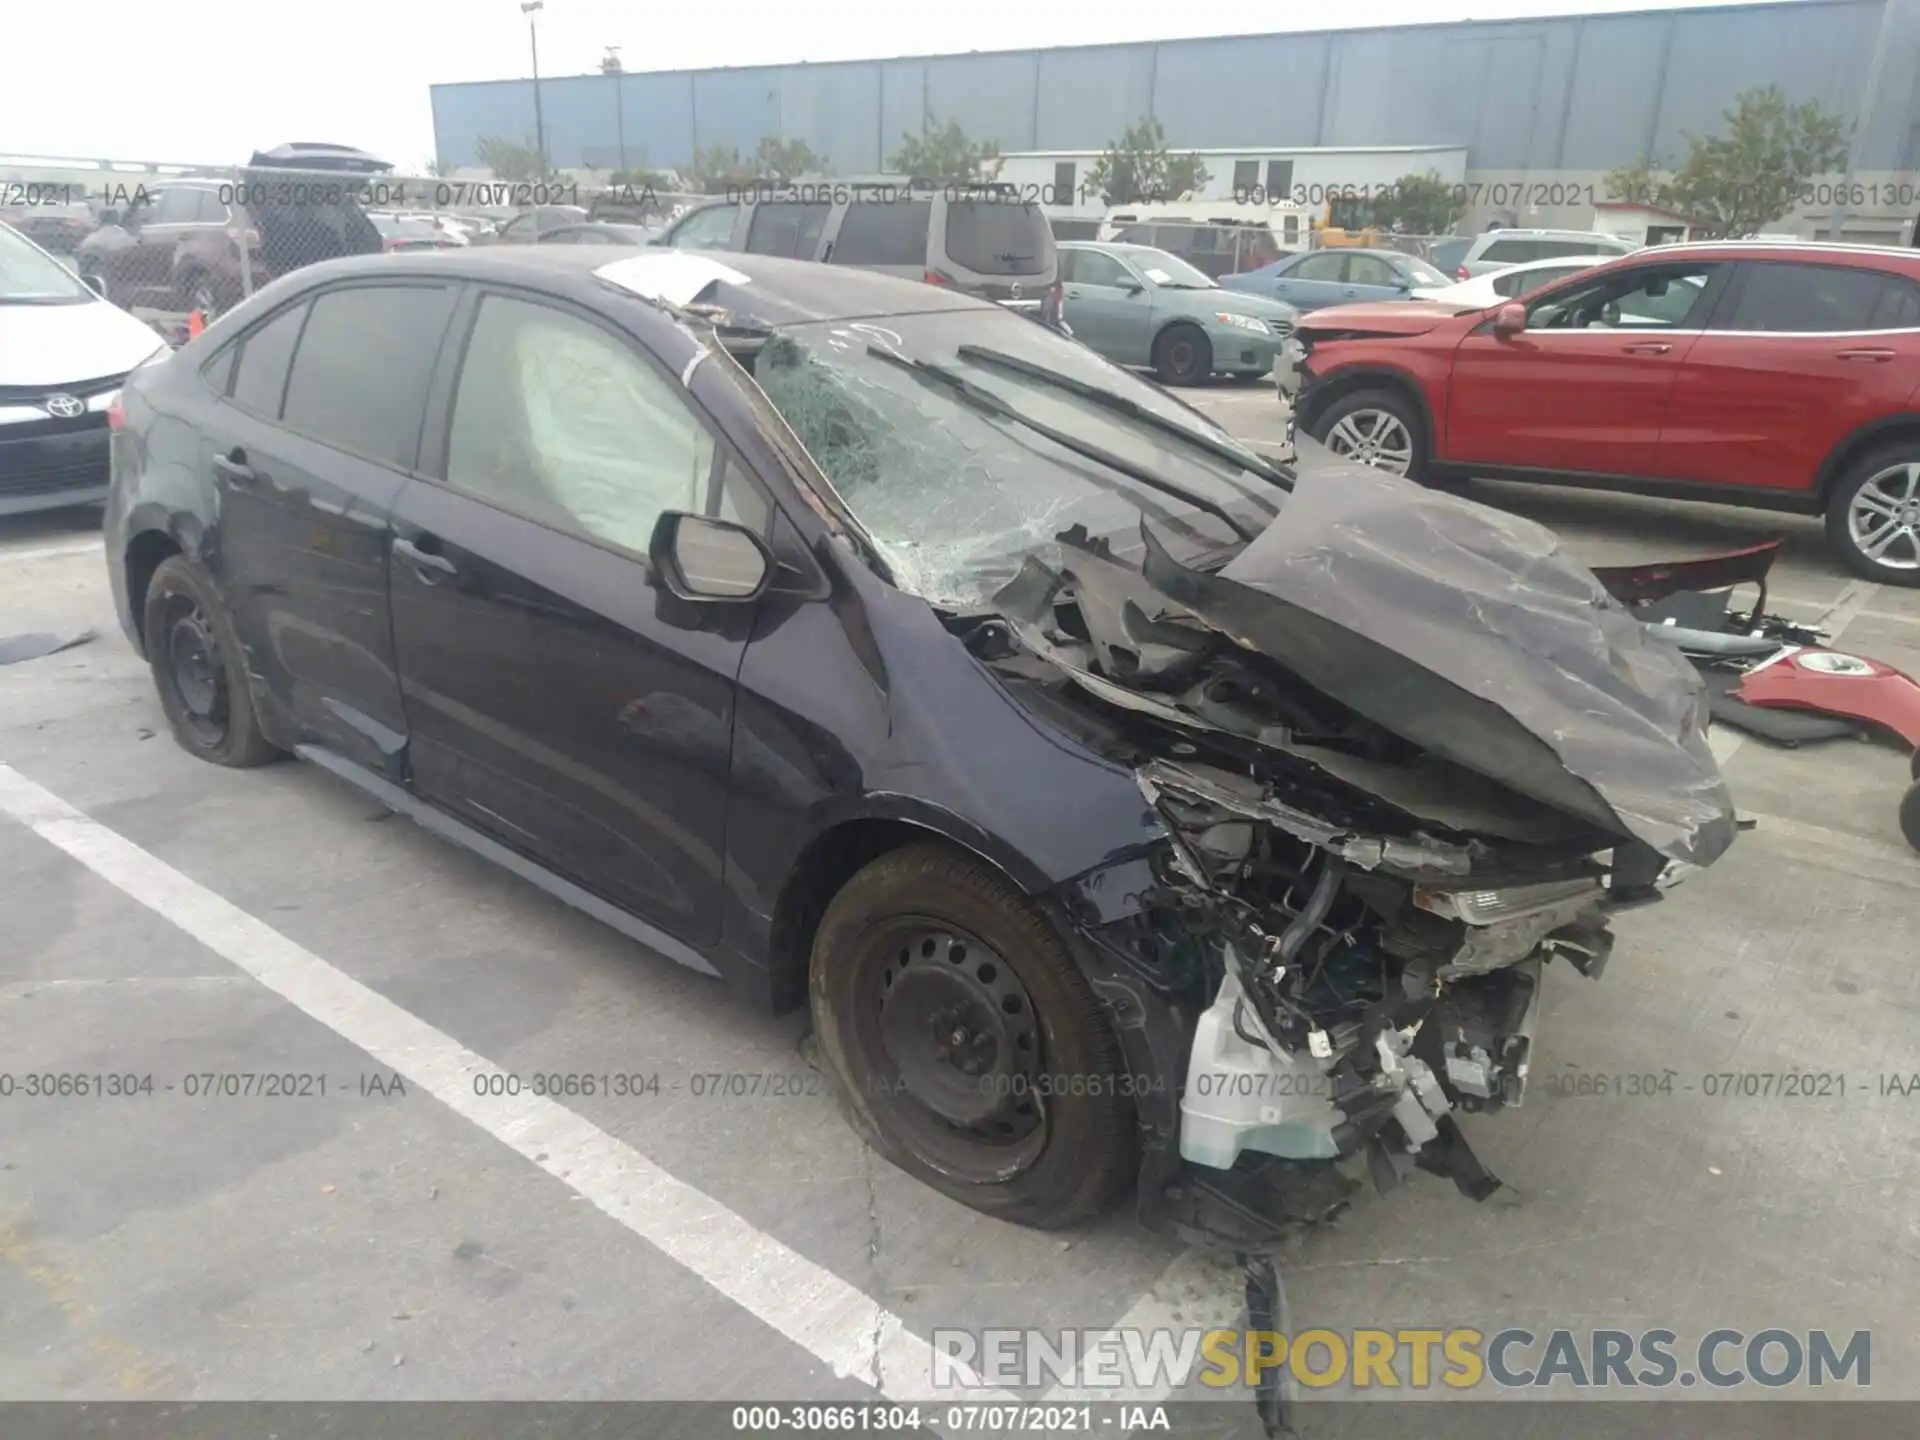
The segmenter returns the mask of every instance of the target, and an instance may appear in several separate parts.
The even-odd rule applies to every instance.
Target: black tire
[[[1875,582],[1909,587],[1920,586],[1920,483],[1903,499],[1886,498],[1887,488],[1897,493],[1904,488],[1907,475],[1920,476],[1920,471],[1903,472],[1902,466],[1920,466],[1920,440],[1898,441],[1867,454],[1846,470],[1829,495],[1826,510],[1826,531],[1829,543],[1854,572]],[[1901,531],[1881,557],[1869,555],[1857,530],[1867,530],[1873,519],[1887,511],[1868,511],[1862,497],[1871,485],[1895,513],[1887,519]],[[1870,531],[1865,538],[1869,543],[1876,537]]]
[[[1095,1215],[1138,1177],[1133,1106],[1121,1092],[1122,1056],[1094,994],[1050,924],[1014,887],[978,861],[939,844],[920,844],[887,853],[858,872],[830,902],[815,937],[810,962],[810,1002],[819,1051],[852,1126],[877,1152],[932,1187],[987,1215],[1036,1228],[1071,1226]],[[962,1049],[968,1069],[944,1046],[949,1040]]]
[[[1903,835],[1913,848],[1920,851],[1920,782],[1916,782],[1906,792],[1899,808],[1899,821]]]
[[[282,753],[261,734],[244,661],[244,652],[224,608],[210,586],[182,555],[166,558],[153,573],[146,596],[142,632],[150,667],[165,716],[177,742],[196,758],[232,768],[250,768],[270,762]]]
[[[1364,463],[1377,464],[1349,435],[1362,440],[1369,436],[1379,436],[1379,443],[1390,443],[1396,454],[1402,447],[1393,442],[1391,426],[1397,425],[1405,440],[1406,465],[1403,470],[1390,463],[1377,466],[1420,483],[1429,483],[1428,440],[1422,415],[1415,403],[1392,389],[1358,389],[1331,402],[1315,418],[1307,433],[1331,451],[1361,459]]]
[[[1197,385],[1207,381],[1213,370],[1213,355],[1210,340],[1198,326],[1182,322],[1168,326],[1155,340],[1151,357],[1157,377],[1164,385]]]

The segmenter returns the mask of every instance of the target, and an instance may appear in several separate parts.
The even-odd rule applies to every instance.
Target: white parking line
[[[1012,1401],[1004,1390],[934,1388],[933,1347],[865,1293],[800,1255],[568,1109],[540,1096],[476,1097],[473,1078],[500,1068],[8,767],[0,763],[0,813],[10,816],[306,1013],[544,1170],[758,1319],[826,1363],[835,1375],[865,1381],[894,1401],[927,1403],[940,1400]]]

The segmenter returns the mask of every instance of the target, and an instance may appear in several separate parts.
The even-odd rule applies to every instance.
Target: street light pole
[[[1841,188],[1837,194],[1830,224],[1829,241],[1840,242],[1850,211],[1847,197],[1862,159],[1878,96],[1885,59],[1893,29],[1899,0],[1882,0],[1882,13],[1867,74],[1855,112],[1853,131],[1849,138],[1848,152]]]
[[[536,13],[544,8],[544,0],[522,0],[520,8],[528,17],[532,67],[532,77],[536,127],[536,150],[543,179],[548,168],[538,61]]]
[[[619,167],[621,171],[627,170],[627,157],[624,127],[622,84],[623,69],[618,59],[619,46],[607,46],[602,68],[613,78],[616,106],[616,127]]]

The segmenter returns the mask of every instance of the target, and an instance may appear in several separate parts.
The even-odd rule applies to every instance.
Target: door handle
[[[437,547],[437,542],[423,535],[420,544],[397,535],[392,542],[393,554],[412,565],[423,583],[431,585],[439,583],[436,575],[457,576],[458,569],[453,562],[433,548],[422,548],[426,546]]]
[[[1874,363],[1883,363],[1895,358],[1896,351],[1886,348],[1858,348],[1837,351],[1837,358],[1850,361],[1862,361]]]
[[[1656,355],[1669,353],[1673,347],[1669,342],[1637,342],[1623,346],[1623,352],[1629,354],[1649,354]]]
[[[227,454],[214,456],[212,462],[214,470],[237,485],[250,486],[258,480],[257,474],[246,462],[244,450],[237,447]]]
[[[1081,290],[1075,289],[1068,289],[1063,293],[1070,298],[1083,298]]]

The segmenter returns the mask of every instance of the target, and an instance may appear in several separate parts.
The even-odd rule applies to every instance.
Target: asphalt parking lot
[[[811,1075],[799,1015],[774,1020],[382,808],[316,768],[290,763],[239,773],[195,763],[170,742],[145,669],[115,625],[94,516],[65,513],[0,521],[0,633],[96,631],[89,644],[0,669],[0,1073],[152,1077],[151,1094],[0,1098],[0,1395],[15,1399],[817,1399],[928,1396],[927,1339],[939,1328],[1237,1325],[1239,1276],[1140,1232],[1125,1209],[1072,1236],[1010,1228],[943,1199],[866,1153]],[[1509,1187],[1479,1206],[1432,1177],[1362,1201],[1340,1226],[1304,1237],[1283,1257],[1293,1326],[1660,1327],[1695,1336],[1718,1327],[1873,1332],[1873,1398],[1920,1400],[1920,1341],[1910,1284],[1920,1247],[1920,1097],[1884,1093],[1884,1078],[1920,1071],[1920,863],[1895,824],[1907,759],[1866,743],[1787,752],[1721,733],[1716,742],[1738,804],[1756,823],[1723,861],[1655,906],[1623,916],[1614,961],[1597,984],[1554,966],[1534,1074],[1676,1072],[1671,1094],[1590,1097],[1537,1086],[1522,1110],[1467,1124],[1478,1153]],[[1478,496],[1553,526],[1592,563],[1697,555],[1787,533],[1775,608],[1841,630],[1840,646],[1920,673],[1920,593],[1856,583],[1824,552],[1813,520],[1485,483]],[[473,1071],[649,1077],[659,1082],[547,1104],[473,1093]],[[1270,387],[1215,385],[1187,397],[1247,438],[1277,442],[1283,420]],[[1703,1076],[1747,1072],[1839,1073],[1846,1092],[1814,1098],[1707,1096]],[[293,1097],[221,1094],[196,1077],[241,1072],[295,1076]],[[728,1076],[785,1077],[742,1096]]]

